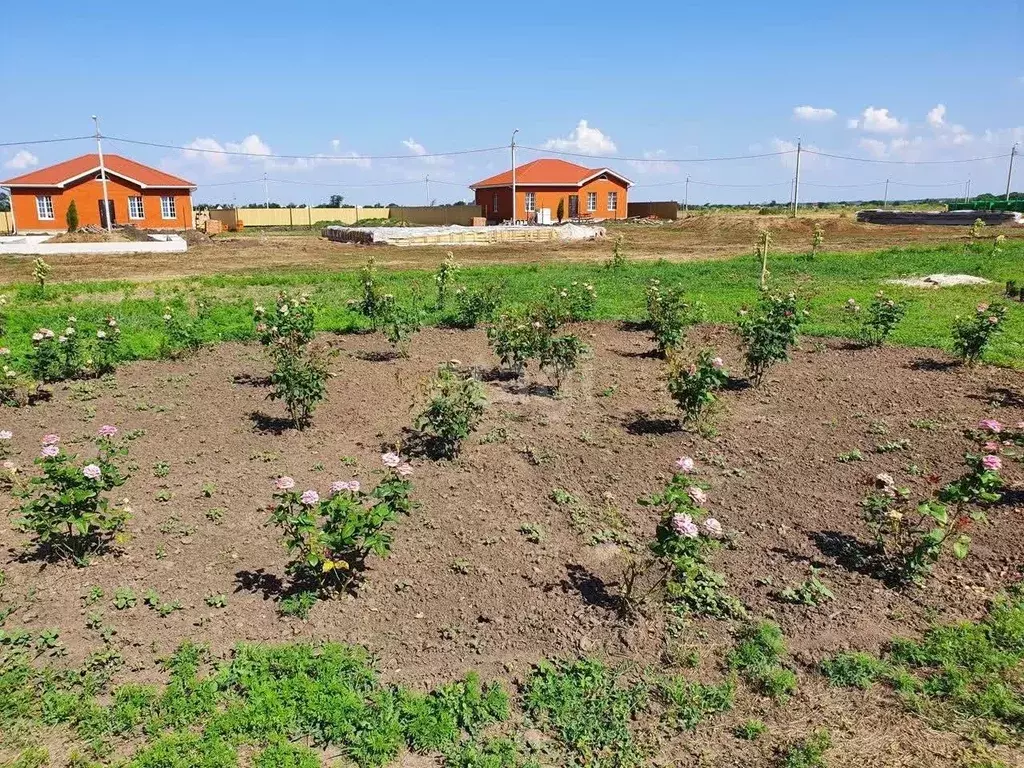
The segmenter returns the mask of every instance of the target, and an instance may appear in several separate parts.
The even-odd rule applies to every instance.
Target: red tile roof
[[[589,168],[559,159],[543,158],[516,167],[516,183],[523,186],[540,185],[580,186],[586,181],[604,172],[624,181],[628,186],[632,182],[619,174],[605,167],[597,168]],[[509,170],[471,185],[470,189],[511,186],[513,173]]]
[[[99,154],[87,154],[1,182],[0,186],[63,186],[69,181],[99,169]],[[194,183],[158,170],[115,154],[104,154],[104,165],[107,172],[138,183],[144,187],[175,188],[195,188]]]

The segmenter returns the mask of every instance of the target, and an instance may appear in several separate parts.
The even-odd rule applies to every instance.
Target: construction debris
[[[885,225],[922,225],[971,226],[977,219],[981,219],[987,225],[1009,225],[1024,226],[1024,214],[1015,212],[995,211],[899,211],[874,209],[858,211],[856,217],[857,222]]]
[[[538,242],[558,240],[581,241],[606,237],[605,227],[573,224],[565,224],[558,226],[504,226],[468,227],[456,225],[425,227],[347,227],[334,225],[323,228],[321,235],[330,241],[363,244],[388,244],[400,246],[425,245],[482,245],[494,243],[521,242]]]
[[[976,285],[987,284],[992,281],[980,277],[964,274],[948,274],[938,273],[924,277],[891,279],[884,281],[887,283],[919,288],[938,288],[961,285]]]

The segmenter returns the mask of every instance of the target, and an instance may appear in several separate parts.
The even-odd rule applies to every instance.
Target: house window
[[[617,209],[617,191],[613,191],[608,193],[607,200],[607,210],[610,212],[615,212]]]
[[[498,193],[493,193],[492,203],[493,213],[498,213]]]
[[[175,200],[173,196],[163,196],[161,199],[161,214],[163,219],[176,219],[176,211]]]
[[[525,192],[525,212],[530,213],[535,212],[535,205],[536,201],[534,192]]]
[[[597,192],[587,192],[587,212],[595,212],[597,209]]]
[[[40,220],[55,220],[53,205],[51,196],[41,196],[36,196],[37,214],[37,218]]]
[[[143,198],[140,196],[131,196],[128,198],[129,216],[130,219],[144,219],[144,211]],[[172,210],[173,208],[173,198],[172,200]]]

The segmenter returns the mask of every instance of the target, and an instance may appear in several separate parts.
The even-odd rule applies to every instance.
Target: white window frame
[[[524,194],[525,202],[525,211],[528,213],[532,213],[536,211],[536,192],[529,191]]]
[[[165,220],[173,220],[177,218],[176,213],[176,202],[174,196],[161,196],[161,217]]]
[[[617,212],[617,191],[611,191],[607,193],[607,210],[610,212]]]
[[[587,192],[587,206],[586,210],[589,214],[597,211],[597,192]]]
[[[54,210],[52,196],[48,195],[36,195],[37,217],[39,221],[51,221],[55,220]]]
[[[128,203],[129,219],[134,220],[140,220],[145,219],[144,200],[143,196],[128,196]],[[137,202],[137,214],[136,211],[136,200]]]

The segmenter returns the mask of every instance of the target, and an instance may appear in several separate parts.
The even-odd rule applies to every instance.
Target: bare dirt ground
[[[582,243],[445,247],[368,247],[328,242],[317,235],[219,234],[211,242],[194,245],[184,254],[65,256],[51,257],[54,281],[105,279],[156,280],[196,275],[243,274],[285,269],[324,271],[352,270],[362,265],[370,252],[386,268],[434,268],[447,250],[457,250],[460,264],[530,264],[554,262],[603,260],[609,257],[614,239],[621,234],[629,258],[686,261],[726,258],[751,251],[762,229],[769,229],[779,250],[809,250],[815,222],[821,222],[825,232],[825,250],[850,251],[964,240],[967,228],[860,225],[851,218],[833,217],[788,219],[784,216],[728,215],[697,215],[675,222],[659,224],[610,224],[609,237],[602,241]],[[0,283],[31,279],[32,258],[10,257],[0,261]],[[1009,237],[1024,237],[1024,228],[998,228]]]
[[[388,679],[433,685],[470,669],[508,680],[525,676],[531,664],[548,655],[598,654],[616,663],[663,664],[666,630],[658,618],[630,625],[614,610],[628,545],[591,542],[612,530],[621,542],[649,542],[657,520],[635,500],[661,488],[679,455],[693,455],[709,488],[710,509],[735,536],[735,546],[716,555],[715,563],[753,614],[777,620],[787,637],[801,688],[784,708],[741,689],[735,710],[666,745],[658,765],[726,766],[767,764],[777,742],[827,724],[835,738],[829,766],[946,766],[956,764],[966,745],[952,734],[934,732],[877,689],[864,693],[828,688],[813,668],[823,657],[848,648],[874,650],[895,635],[916,635],[931,621],[981,616],[987,599],[1023,575],[1022,466],[1007,461],[1008,502],[991,511],[991,525],[977,529],[967,561],[943,560],[928,590],[900,593],[843,566],[837,545],[867,536],[857,508],[875,474],[884,471],[922,491],[933,473],[947,481],[959,474],[968,444],[962,430],[991,415],[1010,423],[1024,419],[1024,380],[1019,372],[986,367],[965,371],[930,349],[852,349],[841,341],[805,341],[791,363],[774,368],[761,390],[736,387],[725,394],[714,438],[679,429],[647,335],[621,326],[595,323],[580,327],[594,354],[560,397],[510,382],[489,381],[485,419],[455,463],[414,460],[414,497],[421,506],[398,524],[393,555],[373,562],[357,594],[318,604],[307,621],[278,618],[274,607],[285,577],[286,551],[268,520],[273,478],[288,473],[302,489],[354,478],[372,486],[380,452],[409,427],[418,388],[440,360],[452,358],[486,371],[495,364],[482,332],[427,330],[415,338],[409,360],[387,360],[385,340],[373,334],[330,337],[337,374],[311,428],[301,434],[281,425],[282,407],[266,400],[267,360],[256,346],[223,345],[182,361],[125,365],[111,380],[58,385],[52,401],[3,413],[19,466],[31,462],[43,433],[58,432],[66,448],[82,448],[102,423],[146,432],[131,444],[132,477],[122,490],[136,511],[125,550],[81,569],[23,558],[25,537],[0,527],[0,566],[7,574],[8,594],[35,596],[7,621],[7,627],[56,628],[75,662],[102,645],[96,631],[87,629],[82,597],[92,585],[103,587],[105,621],[118,629],[113,641],[140,679],[152,675],[152,659],[190,638],[224,654],[235,642],[327,639],[368,645]],[[695,678],[721,681],[722,652],[731,644],[726,621],[689,623],[677,643],[700,654]],[[806,579],[813,563],[837,598],[819,609],[787,606],[772,598],[773,591]],[[164,618],[143,605],[117,612],[109,603],[115,588],[152,589],[183,607]],[[702,328],[696,333],[722,353],[731,369],[741,369],[733,337],[722,329]],[[773,737],[747,743],[729,736],[729,728],[752,716],[765,720]],[[550,499],[553,488],[568,490],[579,503],[560,507]],[[875,454],[876,443],[909,439],[904,451]],[[866,460],[842,465],[835,457],[856,448]],[[207,607],[205,596],[227,594],[225,609]],[[541,530],[534,544],[519,529],[528,523]],[[1000,757],[1018,765],[1021,755],[999,747]]]

